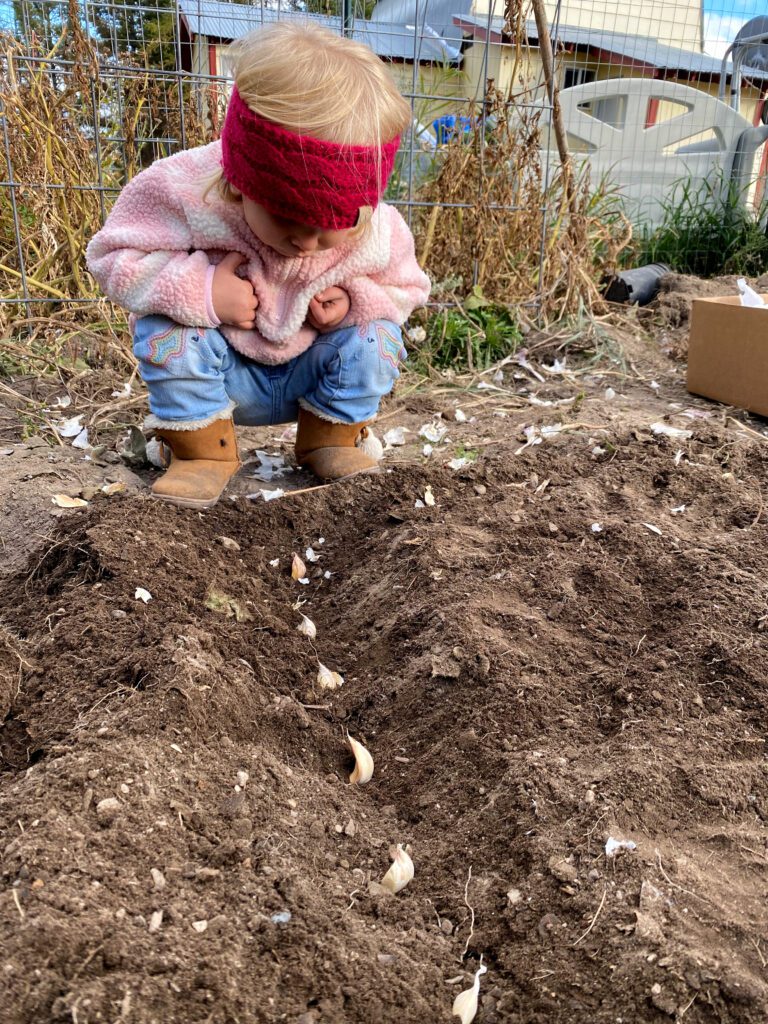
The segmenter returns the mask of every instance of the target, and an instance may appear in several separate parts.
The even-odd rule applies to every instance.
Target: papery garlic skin
[[[480,977],[487,972],[487,967],[481,964],[475,975],[472,987],[459,993],[455,998],[452,1009],[452,1015],[460,1018],[462,1024],[471,1024],[477,1014],[480,983]]]
[[[381,885],[395,895],[408,885],[414,876],[414,864],[408,853],[401,844],[397,844],[396,852],[391,866],[381,881]]]
[[[318,662],[319,667],[317,677],[318,685],[323,689],[327,689],[334,690],[343,685],[344,681],[343,677],[338,673],[332,671],[322,664]]]
[[[350,784],[356,784],[361,785],[369,782],[372,777],[374,770],[374,762],[371,754],[364,745],[347,734],[347,739],[355,758],[355,767],[349,777]]]
[[[302,618],[301,621],[297,627],[297,631],[312,639],[316,638],[317,632],[316,627],[312,620],[302,614]]]

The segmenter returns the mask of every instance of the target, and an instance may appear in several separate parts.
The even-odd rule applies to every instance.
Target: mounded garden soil
[[[764,1023],[768,1017],[768,769],[765,756],[768,601],[768,445],[682,392],[671,369],[660,387],[628,383],[610,400],[599,378],[579,408],[530,410],[451,432],[475,431],[477,460],[453,472],[440,457],[393,460],[389,472],[264,503],[239,497],[203,514],[163,507],[138,493],[94,498],[87,509],[66,516],[0,584],[0,916],[1,1024],[151,1024],[380,1024],[449,1022],[453,999],[484,960],[478,1024]],[[394,844],[411,844],[416,877],[395,897],[378,887]],[[351,786],[347,731],[372,751],[376,774],[366,786]],[[521,425],[567,419],[570,428],[522,451]],[[290,577],[291,557],[311,546],[318,555],[304,586]],[[694,435],[682,440],[652,433],[650,424],[665,417]],[[345,678],[337,691],[317,687],[318,660]],[[316,623],[315,641],[295,631],[303,613]],[[421,398],[411,407],[415,426],[427,416]],[[608,839],[636,843],[607,854]],[[416,508],[430,486],[436,504]]]
[[[727,275],[709,279],[674,273],[670,273],[661,278],[659,293],[649,308],[641,312],[641,316],[653,322],[659,346],[675,359],[685,359],[687,355],[692,300],[696,298],[710,298],[738,294],[738,275]],[[762,294],[768,291],[768,273],[758,278],[749,278],[748,283]]]

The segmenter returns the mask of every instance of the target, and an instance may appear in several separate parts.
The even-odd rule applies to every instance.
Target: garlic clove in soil
[[[393,862],[389,869],[381,881],[381,885],[394,894],[396,894],[408,885],[414,875],[414,864],[407,850],[401,844],[397,844]]]
[[[364,784],[370,781],[372,777],[374,769],[374,762],[371,754],[364,745],[347,734],[347,739],[355,758],[355,767],[349,777],[350,784]]]
[[[339,673],[332,671],[318,661],[319,667],[317,677],[318,685],[323,689],[335,690],[343,685],[344,679]]]
[[[313,621],[306,616],[302,614],[301,621],[297,627],[297,631],[313,640],[316,637],[317,633],[316,627]]]
[[[296,553],[293,553],[292,562],[291,575],[293,580],[299,580],[306,577],[306,565]]]
[[[62,494],[55,494],[51,500],[57,507],[64,508],[82,508],[87,507],[88,502],[82,498],[78,497],[72,497],[66,494],[60,493]]]
[[[452,1009],[452,1015],[460,1018],[462,1024],[471,1024],[477,1014],[480,985],[480,977],[487,972],[487,967],[481,964],[475,975],[472,987],[463,991],[457,995],[454,1001]]]

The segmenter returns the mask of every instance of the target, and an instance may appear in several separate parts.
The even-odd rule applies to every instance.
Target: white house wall
[[[548,22],[552,25],[557,17],[560,24],[616,32],[626,32],[656,40],[667,45],[701,53],[703,34],[701,0],[649,0],[643,3],[633,0],[565,0],[559,5],[551,0],[545,0]],[[505,4],[500,0],[475,0],[473,14],[486,16],[491,6],[493,16],[503,17]]]

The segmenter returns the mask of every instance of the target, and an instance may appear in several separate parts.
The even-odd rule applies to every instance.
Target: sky
[[[765,0],[704,0],[704,21],[705,51],[712,56],[721,56],[745,22],[756,16],[768,14],[768,5]]]

